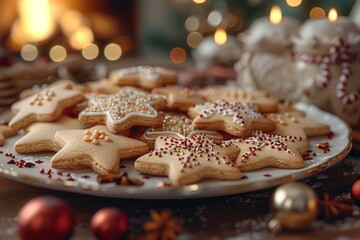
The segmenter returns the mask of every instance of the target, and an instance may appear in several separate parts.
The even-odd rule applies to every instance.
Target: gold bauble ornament
[[[271,207],[275,216],[270,220],[268,225],[271,230],[275,232],[279,232],[283,229],[294,230],[300,230],[306,228],[315,220],[318,211],[317,206],[317,196],[313,189],[307,185],[302,183],[296,182],[291,182],[282,185],[275,189],[271,199]]]

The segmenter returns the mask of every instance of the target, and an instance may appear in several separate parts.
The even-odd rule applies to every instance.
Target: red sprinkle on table
[[[263,174],[264,177],[271,177],[272,175],[268,173]]]
[[[39,173],[40,171],[40,174],[44,174],[45,172],[45,170],[44,169],[40,169]]]
[[[334,132],[330,131],[327,136],[329,138],[327,139],[332,139],[334,136],[335,135]]]
[[[12,158],[11,160],[6,163],[9,164],[16,164],[16,160],[15,162]]]
[[[24,165],[24,167],[29,168],[31,168],[35,166],[35,164],[31,162],[26,162]]]
[[[35,161],[35,163],[40,164],[41,164],[45,161],[43,161],[39,159]]]
[[[91,177],[87,175],[83,175],[82,174],[81,178],[87,179]]]
[[[308,160],[312,160],[312,158],[311,158],[309,153],[306,153],[302,155],[304,161]]]
[[[240,178],[241,180],[248,179],[248,177],[244,175],[245,176],[243,176]]]

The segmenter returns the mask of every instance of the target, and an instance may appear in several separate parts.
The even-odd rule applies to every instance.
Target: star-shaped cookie
[[[144,132],[143,137],[140,139],[144,141],[153,149],[155,141],[158,136],[182,138],[199,134],[204,134],[211,140],[218,142],[223,140],[223,136],[219,133],[215,131],[211,131],[199,130],[195,129],[192,125],[192,120],[186,116],[182,114],[165,114],[162,125],[163,126],[151,128]]]
[[[48,88],[57,87],[67,89],[73,89],[81,85],[78,85],[74,82],[70,80],[64,79],[60,79],[62,80],[58,80],[49,85],[43,84],[45,85],[38,86],[40,85],[35,85],[31,88],[23,90],[19,95],[20,99],[21,99],[32,96],[33,95],[40,92],[41,90],[45,90]]]
[[[114,133],[120,133],[134,126],[159,126],[162,122],[162,116],[154,109],[160,109],[166,106],[166,98],[161,95],[153,94],[144,92],[131,87],[123,87],[118,93],[111,95],[100,95],[89,99],[89,107],[79,113],[79,119],[82,123],[94,125],[97,124],[105,124]]]
[[[15,114],[13,118],[10,120],[9,125],[12,128],[16,130],[23,128],[34,122],[50,122],[55,121],[60,118],[64,110],[69,107],[73,106],[82,101],[84,97],[78,90],[67,89],[68,84],[63,84],[56,84],[47,88],[42,90],[34,95],[27,97],[17,102],[12,106],[12,110]]]
[[[159,87],[172,84],[176,84],[177,80],[177,76],[175,72],[169,69],[163,67],[155,66],[157,67],[147,66],[139,66],[135,67],[131,67],[110,71],[109,78],[112,83],[119,86],[133,86],[140,87],[146,89],[152,89],[156,87]]]
[[[78,129],[83,129],[89,127],[80,123],[78,119],[67,117],[69,116],[63,116],[55,122],[42,122],[34,123],[25,129],[26,134],[17,141],[14,145],[15,151],[22,154],[27,153],[32,153],[46,151],[59,151],[61,148],[57,143],[55,139],[55,135],[57,131],[63,130]]]
[[[212,179],[233,180],[240,179],[240,171],[231,160],[238,155],[239,150],[230,143],[226,143],[218,145],[209,140],[205,135],[196,135],[182,139],[169,137],[158,137],[155,144],[155,150],[139,158],[135,162],[135,169],[144,173],[164,176],[168,176],[171,182],[175,186],[184,185],[196,183],[203,179]]]
[[[175,110],[179,110],[183,112],[187,112],[189,108],[197,104],[199,104],[205,102],[205,98],[204,98],[198,94],[197,93],[197,92],[186,87],[178,86],[166,86],[168,87],[157,88],[152,91],[154,93],[163,95],[167,97],[167,105],[169,109]]]
[[[16,135],[16,133],[17,131],[5,125],[0,125],[0,145],[1,147],[4,143],[5,145],[5,138],[6,138]]]
[[[59,169],[77,169],[87,167],[92,168],[97,174],[104,175],[112,173],[117,174],[119,169],[119,163],[121,159],[140,156],[148,152],[148,147],[146,143],[120,135],[116,135],[112,133],[104,125],[98,125],[86,130],[67,130],[59,131],[54,135],[59,144],[62,148],[53,157],[51,161],[51,167]]]
[[[279,135],[294,135],[299,136],[305,139],[308,137],[319,136],[328,134],[331,131],[329,126],[325,124],[309,119],[300,112],[292,111],[293,112],[277,113],[267,114],[266,117],[272,120],[276,125],[276,129],[271,133]]]
[[[268,134],[258,131],[254,131],[251,137],[244,139],[240,139],[230,140],[230,142],[239,147],[240,151],[236,164],[242,171],[251,171],[268,167],[273,167],[285,169],[295,169],[304,167],[304,162],[301,154],[297,150],[297,144],[301,142],[301,137],[291,136],[283,136]]]
[[[278,108],[278,102],[274,99],[270,98],[265,91],[258,90],[252,89],[243,89],[234,87],[222,86],[215,86],[211,87],[207,87],[200,91],[200,94],[205,97],[208,101],[213,102],[220,100],[231,102],[251,103],[257,106],[259,112],[264,113],[277,112]]]
[[[270,120],[263,117],[263,115],[256,111],[256,107],[252,104],[236,102],[233,103],[221,100],[217,100],[215,103],[207,102],[203,103],[189,109],[188,115],[194,119],[192,124],[195,128],[203,130],[217,130],[226,132],[234,136],[244,137],[249,136],[252,130],[271,131],[275,129],[274,123]]]

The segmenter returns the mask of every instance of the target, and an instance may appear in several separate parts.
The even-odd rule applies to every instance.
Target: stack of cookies
[[[195,90],[176,85],[178,76],[174,71],[161,67],[139,66],[110,72],[109,78],[95,83],[79,85],[67,80],[62,80],[52,84],[38,92],[33,93],[12,105],[14,116],[7,126],[0,127],[0,140],[20,130],[23,135],[15,144],[15,151],[22,154],[30,154],[43,151],[52,151],[56,152],[51,161],[51,167],[58,169],[72,169],[89,168],[101,175],[118,174],[121,159],[134,159],[134,168],[141,173],[168,177],[173,186],[192,184],[205,179],[236,180],[241,178],[241,173],[268,167],[295,169],[304,167],[303,154],[308,150],[308,137],[329,134],[330,126],[307,119],[304,113],[291,107],[282,105],[270,98],[264,92],[219,86]]]
[[[18,99],[17,96],[19,92],[18,89],[10,76],[3,72],[1,73],[0,74],[0,113],[6,110],[7,109]]]

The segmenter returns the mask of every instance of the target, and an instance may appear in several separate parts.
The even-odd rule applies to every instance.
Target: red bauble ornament
[[[68,240],[72,234],[75,223],[74,216],[70,207],[63,201],[57,197],[47,196],[43,196],[31,200],[23,206],[18,215],[18,227],[20,235],[23,240]]]
[[[98,210],[94,215],[91,220],[91,226],[92,230],[98,239],[105,240],[118,240],[125,236],[128,229],[128,219],[125,213],[119,209],[110,207],[109,207]]]
[[[360,179],[359,179],[355,181],[352,186],[351,191],[351,195],[356,205],[360,205]]]

